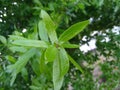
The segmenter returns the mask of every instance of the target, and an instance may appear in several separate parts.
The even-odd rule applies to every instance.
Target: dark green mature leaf
[[[57,52],[57,48],[54,46],[50,46],[46,49],[45,54],[45,58],[46,62],[51,62],[55,60],[56,58]]]
[[[9,73],[10,71],[12,73],[11,76],[12,76],[11,85],[13,84],[17,74],[24,68],[30,58],[34,56],[36,52],[36,50],[37,49],[33,48],[31,49],[24,54],[18,58],[18,60],[15,64],[11,65],[10,64],[7,68]]]
[[[38,40],[16,40],[11,43],[15,45],[25,46],[34,47],[38,47],[47,48],[48,46],[48,44],[46,42]]]
[[[41,10],[41,16],[43,20],[43,21],[45,24],[47,31],[47,32],[52,43],[55,43],[53,42],[57,41],[57,36],[55,31],[56,27],[56,26],[50,17],[47,13],[48,12],[46,12],[43,10]]]
[[[48,41],[49,41],[48,38],[48,37],[45,25],[43,22],[44,21],[40,21],[38,24],[39,31],[39,35],[41,39],[41,40]]]
[[[82,69],[78,63],[76,63],[74,59],[69,55],[68,54],[69,59],[75,67],[79,69],[82,73],[84,73]]]
[[[79,33],[89,24],[89,20],[84,21],[80,22],[79,22],[73,25],[65,31],[60,35],[59,40],[62,44],[63,43],[71,39]]]

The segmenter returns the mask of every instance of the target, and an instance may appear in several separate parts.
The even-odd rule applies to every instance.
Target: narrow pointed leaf
[[[46,51],[41,51],[42,53],[41,52],[40,63],[40,72],[42,73],[46,72],[46,68],[45,63],[44,52]]]
[[[55,29],[56,29],[56,26],[50,17],[47,13],[48,12],[46,12],[43,10],[41,10],[41,16],[43,20],[43,21],[45,24],[47,31],[47,32],[52,43],[55,43],[53,42],[57,41],[57,37]]]
[[[34,47],[38,47],[47,48],[48,46],[48,44],[46,42],[38,40],[16,40],[12,42],[12,44],[17,45],[23,46]]]
[[[18,60],[15,64],[11,65],[10,64],[7,68],[7,71],[12,73],[11,76],[12,76],[11,85],[12,85],[15,79],[17,74],[20,72],[21,72],[21,71],[25,66],[29,60],[29,59],[35,55],[36,51],[36,50],[37,49],[33,48],[31,49],[24,54],[18,58]]]
[[[39,31],[39,35],[41,39],[41,40],[48,41],[49,41],[48,38],[48,37],[45,25],[43,22],[44,21],[40,21],[38,25]]]
[[[17,59],[19,60],[14,64],[15,68],[14,68],[17,74],[18,73],[19,73],[23,67],[27,64],[28,60],[35,55],[36,51],[36,50],[37,49],[33,48],[31,49]]]
[[[27,39],[21,36],[13,35],[9,35],[10,40],[24,40]]]
[[[64,77],[61,77],[61,72],[60,65],[61,67],[60,62],[60,60],[58,56],[58,52],[57,54],[57,58],[58,59],[54,60],[53,67],[53,78],[54,90],[60,90],[61,89]]]
[[[77,68],[83,73],[84,73],[82,69],[78,63],[76,62],[75,61],[70,55],[68,55],[69,59],[73,65]]]
[[[62,48],[60,48],[57,54],[59,55],[57,55],[58,57],[55,61],[54,59],[53,68],[53,80],[54,86],[54,90],[60,90],[62,86],[64,78],[64,75],[68,72],[69,66],[69,61],[66,51]]]
[[[79,48],[81,46],[74,44],[65,43],[61,45],[65,48]]]
[[[89,24],[89,20],[84,21],[80,22],[79,22],[73,25],[62,33],[59,38],[59,40],[62,44],[63,43],[71,39],[79,33]]]
[[[35,56],[33,61],[32,59],[32,63],[31,61],[32,65],[31,63],[32,68],[35,73],[35,74],[39,76],[41,74],[40,71],[40,67],[39,69],[40,65],[39,58],[38,60]]]
[[[21,70],[21,74],[24,80],[27,81],[28,79],[28,73],[26,68],[24,68]]]
[[[27,51],[27,49],[23,47],[19,47],[21,46],[17,47],[19,46],[13,46],[9,48],[13,53],[15,52],[19,52],[23,53]]]
[[[46,49],[45,54],[45,58],[46,62],[51,62],[55,60],[56,58],[57,52],[57,48],[54,46],[50,46]]]
[[[11,76],[12,76],[12,78],[10,82],[10,86],[12,86],[15,80],[17,75],[15,75],[17,74],[13,72]]]
[[[61,70],[61,77],[65,77],[63,76],[68,72],[69,66],[69,59],[67,54],[64,48],[60,48],[59,53],[60,64]]]

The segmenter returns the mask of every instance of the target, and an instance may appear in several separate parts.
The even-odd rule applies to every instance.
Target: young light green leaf
[[[50,46],[46,49],[45,54],[45,58],[46,62],[51,62],[55,60],[56,58],[57,52],[57,48],[54,46]]]
[[[38,86],[35,86],[34,85],[30,86],[30,89],[33,90],[42,90],[42,87]]]
[[[52,69],[51,64],[50,66],[48,65],[53,63],[47,63],[46,65],[45,60],[45,50],[41,50],[41,54],[39,59],[39,63],[40,65],[39,66],[40,72],[45,74],[45,76],[48,76],[46,77],[51,78],[52,77],[51,73],[52,75],[51,71]]]
[[[13,35],[9,35],[9,39],[12,40],[22,40],[25,39],[23,40],[27,39],[21,36]]]
[[[0,41],[4,44],[8,43],[7,42],[6,38],[5,37],[0,35]]]
[[[69,68],[69,61],[66,51],[62,48],[60,48],[57,54],[58,54],[57,57],[57,58],[58,59],[54,60],[53,67],[53,80],[54,86],[54,90],[60,90],[61,89],[64,77],[64,76],[67,72]]]
[[[16,63],[12,65],[14,68],[17,74],[18,73],[19,73],[24,66],[25,66],[29,59],[35,55],[36,51],[36,50],[37,49],[33,48],[29,50],[21,56],[19,57]],[[9,69],[9,68],[8,67],[8,69]]]
[[[59,38],[59,40],[62,44],[63,43],[71,39],[79,33],[89,24],[89,20],[84,21],[80,22],[79,22],[73,25],[62,33]]]
[[[12,86],[17,76],[16,73],[12,72],[14,73],[11,74],[12,78],[10,82],[10,86]]]
[[[14,81],[16,76],[25,66],[30,58],[34,56],[36,52],[36,50],[37,49],[33,48],[31,49],[24,54],[18,58],[18,60],[15,64],[11,65],[10,64],[7,68],[7,71],[12,73],[11,76],[12,76],[11,85],[12,85]]]
[[[54,90],[60,90],[61,89],[64,77],[61,77],[61,69],[60,60],[58,56],[58,52],[57,54],[57,58],[58,59],[54,60],[53,67],[53,78]]]
[[[83,73],[84,73],[82,69],[78,63],[76,63],[74,59],[69,55],[68,54],[69,59],[73,65],[77,68]]]
[[[5,58],[11,62],[11,63],[15,63],[16,61],[17,60],[13,57],[9,55],[8,54]]]
[[[47,13],[48,12],[46,12],[43,10],[41,10],[41,16],[43,20],[43,21],[45,24],[47,31],[48,34],[51,42],[54,43],[56,40],[57,42],[57,35],[55,30],[56,28],[56,26],[50,17]]]
[[[81,46],[74,44],[64,43],[61,45],[65,48],[79,48]]]
[[[12,44],[17,45],[23,46],[34,47],[38,47],[47,48],[48,46],[48,44],[46,42],[38,40],[16,40],[12,42]]]
[[[45,57],[44,52],[46,51],[42,50],[41,49],[41,53],[40,62],[40,72],[42,73],[46,72],[45,60],[44,55]]]
[[[27,49],[23,47],[19,47],[21,46],[17,47],[19,46],[13,46],[9,48],[13,53],[15,52],[19,52],[23,53],[27,51]]]
[[[69,66],[69,59],[67,54],[64,48],[60,48],[59,53],[60,64],[61,70],[60,68],[61,72],[61,77],[62,77],[68,72]]]
[[[41,21],[38,23],[39,35],[41,39],[41,40],[48,41],[49,41],[48,38],[48,37],[45,25],[43,22],[44,21]]]

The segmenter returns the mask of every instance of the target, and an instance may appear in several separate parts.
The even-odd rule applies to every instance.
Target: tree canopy
[[[104,89],[111,90],[119,88],[120,75],[119,77],[120,71],[119,72],[120,67],[119,63],[120,51],[119,44],[120,34],[119,36],[120,29],[119,24],[120,26],[120,0],[6,0],[1,0],[0,3],[0,55],[0,90],[11,90],[15,89],[24,90],[28,89],[29,90],[53,90],[53,86],[55,90],[59,89],[64,90],[71,87],[76,90],[89,90]],[[85,52],[78,48],[84,45],[89,45],[89,42],[93,40],[95,41],[96,48],[90,50]],[[55,63],[54,59],[59,55],[60,60],[64,60],[62,62],[57,59]],[[62,67],[59,71],[58,61]],[[91,22],[88,25],[88,20]],[[61,79],[59,76],[59,73],[61,75]],[[53,78],[52,74],[55,74]],[[64,78],[64,83],[63,80],[63,76]],[[68,59],[70,60],[68,63]]]

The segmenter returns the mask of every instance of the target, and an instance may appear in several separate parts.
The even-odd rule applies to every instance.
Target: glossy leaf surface
[[[63,43],[71,39],[79,33],[89,24],[89,20],[84,21],[80,22],[79,22],[73,25],[66,30],[60,35],[59,40],[62,44]]]

